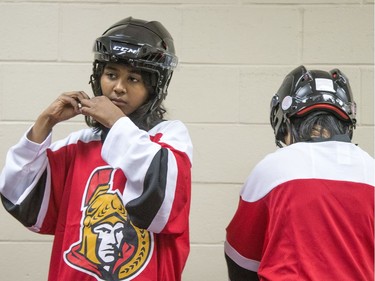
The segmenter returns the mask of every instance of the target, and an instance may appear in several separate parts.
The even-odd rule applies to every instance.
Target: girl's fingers
[[[90,97],[83,91],[78,91],[77,94],[80,100],[83,99],[90,99]]]
[[[71,98],[71,102],[70,102],[77,113],[82,113],[82,108],[83,106],[82,101],[87,100],[91,99],[90,98],[84,91],[76,91],[74,92],[70,92],[65,94]]]

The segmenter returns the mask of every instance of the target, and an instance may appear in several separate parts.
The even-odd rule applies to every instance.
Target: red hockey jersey
[[[51,135],[41,144],[30,142],[25,136],[8,152],[6,163],[0,178],[0,190],[5,208],[23,224],[35,232],[54,235],[49,277],[49,281],[138,280],[181,281],[181,276],[189,251],[189,217],[191,182],[192,144],[186,127],[179,121],[163,121],[148,132],[140,130],[126,117],[117,121],[108,134],[104,142],[91,128],[73,133],[66,138],[51,144]]]
[[[354,144],[334,141],[313,143],[297,143],[281,149],[269,155],[256,166],[245,183],[240,194],[239,206],[227,229],[225,252],[231,281],[248,280],[280,281],[301,280],[338,280],[342,281],[365,280],[374,280],[374,159]]]

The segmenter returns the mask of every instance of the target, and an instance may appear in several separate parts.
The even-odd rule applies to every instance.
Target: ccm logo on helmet
[[[128,53],[137,54],[139,53],[139,48],[135,49],[132,49],[128,47],[118,46],[114,46],[113,49],[114,51],[118,51],[118,55],[119,53],[120,55]]]

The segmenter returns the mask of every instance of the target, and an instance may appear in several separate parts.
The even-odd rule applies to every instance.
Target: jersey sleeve
[[[33,231],[38,232],[47,210],[50,188],[49,184],[48,161],[46,151],[51,142],[51,135],[41,144],[39,144],[29,141],[26,136],[28,132],[26,132],[19,142],[8,151],[5,164],[0,176],[0,191],[3,204],[6,210],[25,226]]]
[[[126,185],[123,196],[124,204],[133,223],[138,227],[157,233],[179,233],[186,231],[190,206],[192,151],[192,144],[186,127],[179,121],[170,121],[162,122],[149,132],[138,129],[129,118],[125,117],[117,121],[108,134],[103,146],[102,153],[103,159],[114,168],[118,168],[123,171],[127,179]]]
[[[258,280],[257,273],[262,255],[263,248],[266,242],[267,232],[268,213],[267,203],[262,199],[252,202],[245,200],[242,196],[243,193],[252,188],[248,180],[242,189],[237,210],[226,230],[226,240],[224,246],[226,262],[227,262],[228,273],[231,281],[252,280]]]
[[[263,248],[265,241],[265,225],[267,212],[262,201],[249,203],[244,201],[240,198],[239,206],[232,220],[227,228],[227,234],[225,244],[225,253],[229,272],[229,276],[249,276],[253,275],[253,272],[257,272],[261,258]],[[237,280],[248,280],[244,279],[231,278],[232,281]]]

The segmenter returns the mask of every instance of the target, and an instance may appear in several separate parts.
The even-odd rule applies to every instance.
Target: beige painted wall
[[[374,0],[149,0],[39,1],[0,0],[0,166],[3,166],[6,152],[32,123],[40,111],[63,91],[82,90],[90,92],[88,80],[91,70],[93,40],[113,22],[128,16],[161,21],[174,37],[180,64],[174,75],[166,102],[170,118],[183,120],[189,128],[194,144],[194,158],[191,218],[191,253],[184,274],[183,281],[227,281],[223,249],[226,227],[236,208],[239,189],[252,168],[265,154],[275,150],[272,131],[268,123],[269,102],[285,75],[293,68],[299,65],[327,70],[337,67],[349,76],[358,106],[358,127],[355,133],[355,142],[374,156]],[[46,280],[52,238],[35,234],[25,229],[0,207],[0,281],[19,280]],[[81,117],[57,126],[54,138],[59,138],[74,130],[85,127]]]

